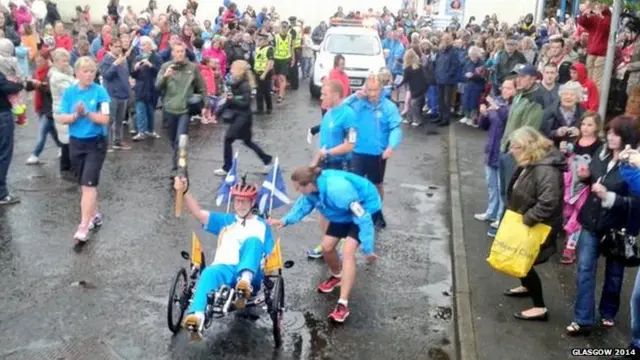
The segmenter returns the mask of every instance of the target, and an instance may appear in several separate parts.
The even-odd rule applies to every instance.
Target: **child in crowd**
[[[210,113],[215,113],[217,102],[216,92],[217,92],[216,76],[215,71],[216,66],[215,64],[216,60],[213,58],[207,57],[203,58],[199,67],[202,76],[206,84],[208,97],[210,98],[211,109]],[[218,123],[215,119],[215,115],[206,114],[210,116],[206,116],[202,117],[201,122],[203,124]]]
[[[2,72],[9,81],[17,82],[21,82],[23,76],[17,59],[13,56],[15,51],[13,43],[8,39],[4,38],[0,40],[0,72]],[[12,112],[16,117],[16,123],[22,126],[26,125],[27,118],[26,117],[26,105],[22,96],[19,92],[18,94],[9,95],[8,99],[12,105]]]
[[[560,150],[567,154],[569,167],[564,176],[565,191],[564,192],[564,214],[565,222],[564,229],[566,232],[566,245],[563,251],[561,261],[562,264],[573,264],[576,259],[576,255],[575,251],[579,234],[580,236],[581,226],[578,220],[578,215],[590,192],[590,186],[581,181],[577,175],[579,167],[589,167],[592,158],[596,153],[602,142],[598,136],[601,128],[601,120],[599,115],[594,112],[586,112],[583,116],[579,124],[579,137],[573,142],[569,139],[565,140],[560,143]]]

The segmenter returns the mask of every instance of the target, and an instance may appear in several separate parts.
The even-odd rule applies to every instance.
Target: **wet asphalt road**
[[[310,220],[278,232],[285,258],[295,261],[295,267],[285,271],[286,292],[285,337],[283,348],[274,352],[268,316],[253,322],[231,316],[214,322],[202,343],[190,344],[184,331],[173,337],[166,326],[166,305],[170,284],[178,268],[189,265],[180,256],[180,250],[189,250],[191,231],[197,231],[210,260],[215,238],[199,229],[195,221],[187,217],[176,219],[173,214],[174,199],[169,187],[170,147],[163,131],[163,138],[134,144],[132,151],[107,154],[100,185],[100,209],[105,217],[104,225],[80,254],[73,251],[71,238],[79,220],[79,195],[78,188],[57,178],[57,151],[50,140],[42,156],[43,166],[23,165],[34,146],[37,123],[32,116],[28,127],[16,130],[16,148],[9,178],[10,188],[23,199],[21,204],[0,210],[0,287],[6,290],[0,296],[0,359],[357,359],[455,359],[455,342],[452,315],[452,282],[448,222],[448,190],[446,136],[427,138],[423,129],[405,128],[404,144],[387,166],[385,209],[388,226],[377,238],[376,252],[382,257],[376,265],[366,266],[362,258],[350,304],[351,316],[342,327],[329,324],[326,317],[337,300],[337,294],[322,295],[315,292],[315,286],[328,275],[322,260],[308,261],[303,252],[317,243],[321,235],[313,214]],[[268,153],[279,156],[287,179],[292,168],[308,163],[313,148],[305,143],[306,128],[319,122],[320,111],[316,102],[310,101],[306,85],[277,106],[273,115],[254,118],[254,138]],[[193,125],[190,129],[189,167],[192,191],[206,208],[214,208],[215,190],[220,180],[212,172],[222,164],[223,125]],[[240,172],[248,172],[250,181],[262,183],[261,163],[249,150],[238,144]],[[90,284],[90,289],[72,285],[82,280]],[[298,197],[289,186],[291,198]]]

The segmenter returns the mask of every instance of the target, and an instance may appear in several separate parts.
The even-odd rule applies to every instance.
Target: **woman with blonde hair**
[[[64,124],[69,125],[69,146],[71,161],[76,173],[78,182],[81,187],[81,221],[73,238],[77,245],[84,243],[89,239],[89,230],[102,225],[102,216],[97,209],[98,195],[97,188],[100,178],[100,174],[106,155],[108,144],[109,104],[111,100],[105,88],[94,82],[97,71],[97,65],[91,57],[80,57],[75,64],[75,70],[77,83],[70,86],[64,91],[60,104],[58,120]]]
[[[510,151],[515,159],[517,166],[507,188],[507,209],[522,215],[524,225],[531,227],[537,224],[545,224],[553,228],[541,247],[534,266],[545,262],[556,252],[556,241],[557,235],[562,227],[563,185],[563,176],[566,166],[565,156],[554,146],[552,141],[546,138],[534,128],[526,126],[514,131],[510,136]],[[533,266],[528,274],[521,279],[521,286],[507,290],[503,295],[511,297],[530,297],[533,301],[533,307],[520,312],[514,313],[514,317],[521,320],[537,320],[546,321],[548,317],[548,312],[544,302],[541,281]]]
[[[425,95],[429,86],[421,65],[420,59],[416,52],[412,49],[410,49],[405,52],[403,64],[404,68],[403,79],[398,87],[408,84],[409,90],[405,96],[410,97],[409,110],[408,118],[403,121],[406,123],[411,122],[411,126],[419,126],[423,123],[422,111],[425,101]]]
[[[64,91],[75,81],[73,69],[70,64],[71,55],[64,49],[60,48],[55,50],[51,53],[52,65],[48,73],[49,87],[51,92],[53,115],[55,120],[54,125],[58,134],[58,138],[62,145],[60,151],[60,173],[63,178],[69,178],[72,173],[72,166],[70,158],[69,143],[69,134],[68,125],[62,123],[58,117],[58,110]]]
[[[267,174],[273,157],[264,152],[259,146],[252,141],[252,110],[251,108],[252,100],[251,96],[252,90],[256,88],[256,82],[250,64],[244,60],[237,60],[232,63],[230,70],[231,80],[230,92],[227,96],[225,103],[219,106],[216,116],[223,119],[225,122],[230,124],[225,134],[224,145],[224,163],[222,167],[214,171],[214,174],[220,176],[226,176],[232,165],[232,145],[235,140],[242,140],[246,146],[253,150],[263,162],[265,166],[264,172]]]

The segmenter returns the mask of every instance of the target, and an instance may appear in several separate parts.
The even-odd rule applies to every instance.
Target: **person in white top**
[[[202,271],[194,296],[183,325],[186,329],[198,329],[192,333],[192,339],[201,340],[208,294],[224,285],[234,287],[243,296],[233,304],[238,309],[244,308],[247,300],[255,288],[259,291],[263,277],[260,266],[264,258],[272,252],[274,245],[271,229],[265,220],[253,213],[257,194],[257,186],[245,184],[244,179],[232,187],[231,192],[235,213],[220,213],[203,210],[188,189],[187,180],[183,177],[176,177],[174,183],[175,190],[184,192],[184,201],[188,210],[203,226],[205,230],[219,236],[218,246],[213,263]]]

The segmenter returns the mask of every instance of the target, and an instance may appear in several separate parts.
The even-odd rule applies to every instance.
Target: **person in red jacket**
[[[55,38],[55,48],[63,48],[69,52],[73,51],[73,40],[69,34],[65,31],[63,23],[59,20],[55,25],[54,32],[55,30],[54,40]]]
[[[587,61],[588,76],[596,82],[598,89],[600,89],[602,80],[604,73],[605,58],[607,50],[611,21],[611,13],[607,5],[588,3],[581,5],[581,15],[578,19],[578,24],[588,32]]]
[[[579,62],[575,62],[570,68],[570,72],[571,80],[579,82],[583,88],[583,99],[581,100],[581,104],[583,108],[589,111],[597,112],[599,107],[599,93],[598,89],[596,85],[592,80],[588,78],[587,71],[584,64]]]

